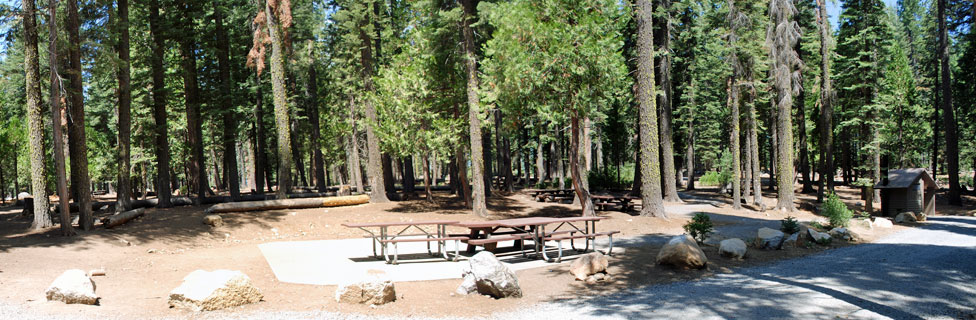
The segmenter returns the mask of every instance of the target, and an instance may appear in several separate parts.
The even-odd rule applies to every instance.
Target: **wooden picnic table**
[[[430,246],[430,242],[437,242],[438,246],[437,250],[438,254],[443,254],[445,259],[451,260],[448,256],[446,245],[447,241],[452,240],[456,241],[455,254],[454,260],[457,260],[459,241],[467,239],[466,237],[452,237],[447,234],[446,230],[447,226],[453,225],[457,225],[460,221],[448,220],[430,220],[428,221],[412,221],[369,223],[358,223],[342,224],[343,226],[351,228],[357,228],[362,230],[369,234],[368,236],[372,241],[374,256],[381,257],[389,263],[396,264],[398,259],[398,251],[397,243],[402,242],[415,242],[422,241],[427,242],[428,253],[433,254]],[[394,244],[394,257],[390,259],[388,253],[387,244]],[[436,231],[432,233],[421,226],[436,226]],[[392,227],[400,230],[392,233],[388,230]],[[406,232],[416,229],[419,233],[410,234]],[[380,248],[380,254],[377,254],[377,244]],[[414,238],[420,236],[425,238]]]
[[[621,195],[599,194],[591,194],[591,200],[592,198],[597,209],[602,210],[606,210],[608,206],[613,205],[615,202],[620,205],[622,211],[628,211],[634,208],[633,200],[639,199],[638,198],[630,195]]]
[[[575,189],[533,189],[528,191],[533,193],[535,198],[540,202],[547,201],[554,201],[558,198],[571,197],[575,196]]]
[[[592,235],[596,233],[596,222],[607,218],[603,217],[591,216],[593,217],[572,217],[566,218],[534,217],[472,222],[461,222],[454,226],[469,228],[470,232],[467,242],[467,253],[473,253],[477,245],[483,245],[487,251],[493,251],[496,247],[498,242],[511,240],[515,241],[515,247],[522,247],[523,255],[525,255],[525,250],[522,241],[531,239],[533,243],[533,252],[540,253],[545,257],[544,243],[546,238],[565,233],[573,234],[578,232],[584,235]],[[557,225],[547,232],[546,227],[553,224]],[[505,232],[497,232],[503,228],[513,230]],[[587,239],[585,252],[589,247],[589,239]],[[568,227],[567,230],[559,231],[564,227]],[[583,226],[577,226],[581,221]],[[560,258],[562,249],[560,244]],[[502,235],[494,238],[493,235]]]

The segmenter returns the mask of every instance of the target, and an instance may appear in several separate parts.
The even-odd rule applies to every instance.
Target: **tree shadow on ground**
[[[86,232],[75,226],[76,236],[68,237],[61,236],[59,228],[50,228],[41,232],[30,231],[32,217],[21,216],[19,210],[0,212],[0,252],[5,252],[15,248],[44,247],[64,248],[70,245],[103,243],[113,241],[125,245],[123,240],[138,243],[160,240],[171,243],[191,241],[208,234],[214,239],[224,239],[223,235],[214,231],[210,226],[203,224],[204,211],[208,206],[183,206],[171,208],[149,208],[144,215],[125,224],[111,229],[104,228],[97,220],[111,214],[104,212],[96,212],[96,227]],[[231,213],[222,213],[221,217],[225,225],[232,226],[244,224],[255,225],[267,229],[272,227],[272,223],[282,220],[288,213],[287,209]],[[59,223],[59,219],[55,217],[55,226]]]
[[[940,316],[962,318],[974,316],[976,301],[976,270],[971,265],[976,262],[976,246],[958,246],[894,243],[872,243],[855,246],[846,246],[803,257],[771,263],[755,264],[756,255],[790,255],[792,250],[760,251],[751,247],[744,261],[736,261],[718,257],[715,247],[704,247],[710,260],[708,270],[679,270],[655,265],[654,258],[661,245],[631,248],[611,260],[611,265],[623,266],[613,276],[615,282],[590,286],[579,284],[567,294],[553,297],[548,301],[572,306],[582,314],[631,318],[829,318],[840,316],[873,317],[869,312],[894,319],[922,319]],[[953,235],[936,235],[935,238],[954,237],[953,243],[976,243],[976,227],[953,226],[964,232]],[[946,228],[936,216],[937,224],[919,226],[925,231],[942,232]],[[647,235],[652,239],[664,240],[667,236]]]
[[[433,202],[429,202],[422,196],[413,200],[403,201],[397,202],[395,207],[387,210],[388,212],[407,213],[419,213],[436,212],[442,214],[469,214],[472,212],[470,208],[465,207],[462,200],[456,196],[447,192],[440,192],[436,191],[432,192],[433,198]],[[486,203],[489,211],[498,214],[512,214],[523,211],[528,207],[520,205],[518,200],[512,198],[513,194],[503,194],[495,193],[494,196],[486,198]]]

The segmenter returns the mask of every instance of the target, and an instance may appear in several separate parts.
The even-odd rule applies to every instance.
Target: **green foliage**
[[[822,215],[827,216],[831,227],[845,227],[849,225],[849,222],[853,215],[852,211],[847,208],[846,204],[843,203],[835,193],[830,193],[825,200],[823,204]]]
[[[728,184],[731,180],[732,176],[730,171],[725,170],[721,172],[713,171],[708,171],[699,179],[699,183],[704,186],[722,186]]]
[[[789,216],[782,220],[781,221],[781,226],[780,230],[787,234],[792,234],[796,233],[800,231],[800,227],[798,222],[796,218],[791,216]]]
[[[698,212],[689,222],[683,226],[684,230],[696,240],[699,244],[703,244],[708,237],[708,235],[714,231],[710,218],[706,213]]]

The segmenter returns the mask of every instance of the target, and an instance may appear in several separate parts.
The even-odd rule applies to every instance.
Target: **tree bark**
[[[71,222],[69,200],[70,198],[67,187],[62,127],[62,115],[60,79],[57,69],[58,62],[57,33],[58,35],[56,14],[57,8],[57,0],[50,0],[48,5],[49,17],[48,21],[49,31],[49,51],[50,88],[49,101],[52,116],[51,120],[53,131],[52,139],[57,191],[59,199],[60,215],[60,228],[62,236],[70,236],[75,234]],[[0,164],[0,200],[4,199],[2,169]]]
[[[84,96],[83,91],[81,55],[80,19],[77,0],[67,0],[67,30],[69,37],[69,86],[67,92],[70,103],[69,140],[71,186],[76,202],[80,208],[79,224],[83,230],[90,230],[94,225],[94,221],[91,208],[91,194],[90,190],[91,184],[88,168],[87,149],[85,127]]]
[[[117,0],[117,41],[117,48],[119,59],[117,74],[119,86],[117,90],[118,98],[118,141],[119,145],[118,164],[119,168],[116,212],[128,211],[130,207],[132,187],[131,178],[131,99],[130,76],[129,27],[129,17],[128,0]]]
[[[237,162],[236,140],[237,122],[236,108],[233,104],[233,92],[229,60],[230,48],[228,38],[223,23],[224,11],[219,2],[214,1],[214,14],[217,42],[218,74],[220,81],[220,98],[222,121],[222,141],[224,152],[223,156],[224,176],[232,199],[238,199],[240,195],[240,181]]]
[[[294,167],[297,175],[296,179],[293,180],[294,184],[298,184],[301,186],[309,186],[303,159],[304,159],[302,151],[303,142],[297,138],[299,134],[301,134],[302,129],[299,122],[295,118],[291,118],[290,133],[291,144],[293,156]],[[303,110],[297,110],[297,114],[301,114]]]
[[[49,207],[46,187],[44,155],[44,127],[42,117],[43,109],[41,100],[38,43],[38,33],[35,13],[36,9],[34,0],[23,0],[22,5],[25,48],[24,61],[28,119],[29,151],[31,170],[31,178],[34,218],[31,229],[43,229],[53,225],[49,214]],[[66,198],[60,201],[65,202]]]
[[[733,174],[732,179],[733,191],[733,201],[732,206],[735,211],[741,209],[741,163],[740,130],[739,95],[740,91],[738,86],[736,77],[734,75],[727,78],[727,86],[729,94],[727,101],[731,113],[729,121],[731,126],[730,141],[730,151],[732,155],[732,168]]]
[[[829,44],[831,31],[826,21],[827,11],[823,0],[817,0],[818,10],[817,20],[819,28],[821,62],[820,67],[821,76],[820,103],[820,178],[817,195],[817,202],[822,202],[825,195],[824,188],[833,192],[834,186],[833,141],[832,137],[833,135],[832,121],[833,111],[833,92],[829,64],[830,55]]]
[[[150,31],[152,38],[151,58],[152,82],[153,116],[155,124],[154,130],[156,161],[157,174],[156,181],[157,197],[159,201],[158,207],[163,208],[171,207],[170,162],[170,151],[168,137],[168,124],[166,106],[166,97],[164,61],[165,39],[159,15],[159,0],[151,0],[149,17]]]
[[[584,174],[585,170],[584,165],[585,159],[581,159],[583,156],[580,151],[581,147],[580,143],[583,132],[580,117],[578,111],[573,110],[571,118],[571,138],[569,154],[570,158],[570,164],[573,187],[582,207],[582,216],[596,216],[595,210],[590,196],[587,178]]]
[[[758,132],[757,117],[755,103],[755,99],[757,96],[754,86],[749,97],[750,101],[747,105],[747,124],[748,128],[747,134],[748,144],[751,146],[749,159],[749,163],[746,165],[752,173],[753,201],[753,205],[757,207],[762,211],[765,211],[766,207],[762,197],[761,175],[759,153]]]
[[[661,177],[660,166],[654,163],[659,159],[658,151],[659,147],[658,130],[655,93],[655,81],[653,61],[653,8],[650,0],[637,0],[636,16],[638,27],[637,43],[638,55],[638,87],[640,144],[638,160],[640,164],[641,186],[640,190],[642,202],[640,216],[647,216],[666,217],[661,190]]]
[[[962,206],[961,191],[959,180],[959,156],[957,130],[957,126],[954,114],[952,98],[950,67],[946,14],[946,0],[938,0],[939,38],[939,59],[941,68],[942,98],[941,102],[942,106],[946,146],[945,156],[947,164],[947,171],[949,178],[949,191],[947,195],[949,205]]]
[[[660,56],[657,68],[661,79],[661,86],[662,94],[658,95],[659,99],[659,113],[661,161],[662,191],[665,202],[682,202],[677,193],[677,186],[675,178],[675,167],[672,132],[672,108],[673,98],[672,71],[671,32],[672,28],[671,21],[671,0],[660,0],[664,17],[659,20],[660,35],[654,38],[660,42]]]
[[[255,191],[262,195],[265,191],[265,187],[267,164],[267,157],[265,143],[265,137],[263,121],[264,117],[263,104],[263,93],[261,80],[259,74],[255,71],[256,94],[253,123],[255,134],[255,147],[254,156],[255,166],[254,177],[256,186]],[[270,189],[270,182],[268,185]]]
[[[473,179],[472,188],[472,208],[474,213],[481,217],[488,217],[486,203],[486,188],[484,178],[484,160],[480,111],[480,100],[478,94],[479,81],[477,73],[477,61],[473,30],[471,26],[476,15],[475,0],[461,0],[464,13],[462,22],[467,78],[467,94],[469,126],[469,133],[471,152],[472,174]]]
[[[202,132],[202,121],[200,107],[199,87],[197,78],[195,46],[194,41],[194,25],[190,11],[192,5],[185,0],[181,0],[179,5],[183,20],[181,21],[183,33],[180,37],[181,57],[183,71],[184,89],[186,108],[188,142],[190,146],[190,159],[189,164],[191,189],[196,189],[199,203],[206,197],[206,193],[209,188],[206,173]]]
[[[695,82],[693,79],[692,82],[690,91],[690,105],[688,109],[688,121],[686,137],[686,154],[685,158],[686,162],[687,177],[686,190],[695,190],[695,185],[694,181],[695,177],[695,157],[694,153],[695,133],[695,111],[696,107],[695,100],[697,87]]]
[[[402,164],[403,176],[402,181],[404,193],[408,195],[413,195],[415,191],[415,178],[413,160],[413,155],[408,155],[403,158],[403,166]]]
[[[427,202],[433,203],[433,197],[431,189],[431,173],[430,166],[429,155],[426,154],[421,157],[422,158],[423,172],[424,176],[425,198]]]
[[[314,60],[310,61],[308,75],[308,93],[305,95],[309,98],[307,110],[309,117],[309,122],[311,126],[311,140],[310,147],[312,151],[315,183],[318,192],[326,192],[327,187],[323,155],[321,149],[321,130],[320,128],[317,71]],[[310,57],[313,55],[310,51]]]
[[[291,135],[289,128],[291,122],[288,107],[288,96],[286,91],[284,57],[284,31],[278,24],[278,18],[274,13],[269,3],[266,2],[265,9],[268,31],[272,46],[272,52],[270,61],[276,129],[278,140],[278,188],[276,192],[277,199],[285,199],[292,186],[291,173],[293,165]]]
[[[361,193],[365,192],[363,184],[362,173],[362,169],[360,161],[359,146],[357,131],[357,119],[355,109],[355,100],[353,96],[350,96],[349,109],[349,118],[351,122],[351,128],[349,138],[349,153],[347,156],[350,161],[349,162],[350,179],[354,180],[357,192]]]

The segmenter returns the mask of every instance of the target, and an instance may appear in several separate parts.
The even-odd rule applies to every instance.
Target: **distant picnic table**
[[[523,256],[527,256],[524,241],[531,240],[533,243],[532,250],[538,257],[539,253],[547,261],[560,261],[563,255],[562,240],[569,240],[572,248],[577,250],[573,239],[585,239],[585,251],[589,249],[591,241],[600,236],[607,236],[610,240],[608,255],[612,250],[612,236],[620,231],[596,232],[596,223],[606,217],[577,217],[561,218],[539,217],[522,218],[458,223],[454,226],[469,228],[470,232],[464,242],[468,244],[467,253],[474,253],[476,246],[482,246],[488,251],[495,251],[498,243],[504,241],[514,241],[516,247],[520,248]],[[558,256],[554,259],[548,257],[545,247],[546,241],[556,241],[558,249]],[[552,225],[556,225],[547,232],[546,228]]]
[[[575,196],[574,189],[533,189],[528,191],[533,193],[533,195],[538,202],[553,202],[565,200],[572,200]]]
[[[606,210],[612,206],[619,206],[621,211],[629,211],[633,209],[635,205],[632,201],[640,198],[627,194],[591,194],[591,198],[597,210]]]
[[[462,236],[452,236],[446,233],[447,226],[459,224],[459,221],[441,220],[433,220],[431,221],[413,221],[370,223],[341,224],[346,227],[360,229],[368,233],[366,237],[371,238],[373,247],[373,255],[384,259],[389,264],[398,264],[398,244],[402,242],[426,242],[428,254],[434,255],[430,243],[433,242],[437,243],[437,254],[442,256],[447,260],[458,261],[460,242],[469,238]],[[455,241],[455,250],[453,258],[449,256],[446,245],[447,241]],[[388,245],[393,245],[393,258],[389,257]],[[436,231],[429,231],[429,227],[434,227]],[[381,249],[377,255],[377,245]],[[389,228],[394,228],[391,233]]]

